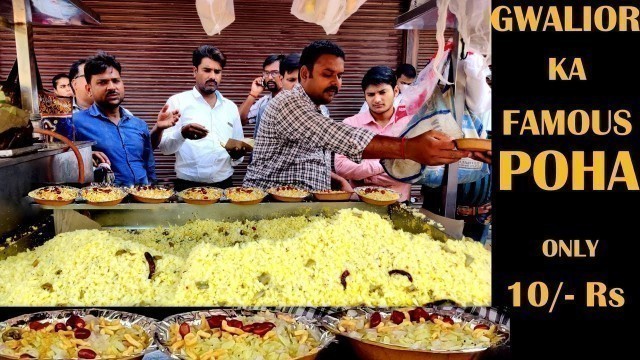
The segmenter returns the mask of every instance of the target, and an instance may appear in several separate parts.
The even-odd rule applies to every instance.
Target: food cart
[[[468,242],[459,247],[440,225],[400,205],[377,206],[358,201],[319,202],[307,198],[302,202],[293,203],[270,201],[246,206],[234,204],[225,199],[214,204],[204,205],[192,205],[175,196],[159,204],[139,203],[130,198],[116,205],[107,206],[91,205],[81,198],[68,205],[47,205],[35,204],[24,195],[39,185],[71,183],[82,187],[82,181],[76,181],[76,176],[80,171],[80,166],[73,167],[75,158],[61,147],[50,153],[40,153],[6,161],[0,160],[0,175],[4,178],[13,178],[15,183],[6,187],[11,190],[2,189],[2,200],[14,204],[0,232],[7,234],[0,242],[0,262],[15,254],[22,254],[52,240],[56,234],[68,234],[75,231],[86,231],[84,241],[91,244],[90,239],[98,242],[103,240],[90,237],[96,234],[93,230],[129,232],[134,235],[147,230],[154,236],[168,236],[179,227],[195,224],[204,219],[215,222],[215,228],[226,236],[228,230],[221,223],[235,224],[233,230],[239,230],[241,236],[245,236],[242,226],[256,227],[256,222],[299,218],[314,224],[316,218],[331,219],[321,221],[339,221],[334,217],[348,209],[349,221],[365,217],[379,217],[388,220],[389,227],[380,229],[382,239],[391,239],[393,232],[401,229],[411,235],[405,240],[418,241],[426,236],[438,243],[429,257],[437,257],[435,250],[449,256],[459,258],[461,268],[468,268],[470,276],[464,284],[479,280],[484,284],[476,291],[485,295],[490,292],[488,258],[474,258],[465,246],[475,246],[479,252],[479,245]],[[161,271],[163,260],[168,260],[168,254],[150,254],[151,250],[136,246],[129,248],[120,248],[113,253],[102,253],[103,257],[113,257],[117,259],[134,258],[130,263],[124,260],[119,262],[134,269],[141,264],[148,267],[148,280],[162,281],[154,273]],[[28,64],[29,70],[21,79],[31,79],[21,93],[25,109],[34,113],[32,120],[37,121],[37,86],[33,78],[35,63],[27,54],[27,60],[21,55],[18,64]],[[220,301],[216,303],[200,302],[200,298],[188,298],[190,293],[207,290],[215,285],[212,278],[192,282],[195,288],[188,291],[176,288],[176,292],[186,294],[187,300],[178,304],[156,303],[151,305],[210,305],[223,306],[230,303]],[[61,176],[42,177],[42,168],[47,168],[43,162],[51,155],[67,156],[66,167]],[[416,291],[411,274],[407,275],[395,268],[389,268],[389,283],[399,283],[405,293]],[[99,16],[85,7],[77,0],[68,1],[80,11],[70,21],[82,23],[87,22],[95,24],[99,22]],[[323,288],[338,287],[340,291],[349,289],[352,279],[360,275],[346,270],[332,279],[330,284],[322,283]],[[90,143],[75,144],[82,152],[84,162],[84,183],[91,182]],[[33,52],[28,19],[23,26],[16,21],[12,23],[3,18],[2,24],[15,30],[18,43],[17,26],[19,25],[26,36],[19,37],[31,45],[28,54]],[[456,171],[453,165],[449,170],[448,191],[453,191],[452,195],[447,192],[447,207],[455,209]],[[76,252],[84,250],[80,242],[72,242],[69,237],[69,248],[52,249],[52,253],[63,254],[68,251],[70,262]],[[28,18],[29,0],[13,0],[13,14],[22,12],[24,19]],[[275,282],[276,273],[264,275],[258,271],[257,286],[267,287],[270,281]],[[44,291],[43,297],[56,290],[56,283],[37,284]],[[83,304],[82,296],[92,296],[84,293],[62,304]],[[18,229],[17,225],[26,219],[40,222]],[[185,259],[198,265],[201,260],[194,252]],[[383,290],[382,286],[374,286],[366,290],[377,296]],[[313,267],[319,259],[304,259],[303,267]],[[125,305],[150,305],[143,300],[127,301]],[[30,262],[30,270],[43,266],[43,262],[37,260]],[[237,269],[228,269],[230,279],[235,272],[241,273],[240,265]],[[338,259],[338,255],[327,252],[324,257]],[[14,176],[17,166],[21,166],[20,176]],[[414,41],[410,51],[414,52],[417,45]],[[373,244],[376,234],[369,232]],[[360,243],[364,248],[370,239]],[[257,291],[255,296],[268,296]],[[306,241],[313,241],[308,233]],[[355,252],[354,258],[363,256]],[[91,258],[95,263],[100,261],[96,258]],[[107,302],[98,305],[114,305]],[[34,179],[25,183],[25,178]],[[331,249],[337,253],[342,249]],[[61,167],[57,164],[52,171]],[[44,214],[44,218],[35,215]]]
[[[77,142],[72,153],[65,144],[57,143],[46,144],[38,143],[17,149],[6,150],[5,157],[0,157],[0,177],[3,181],[3,185],[0,189],[0,235],[17,229],[20,224],[30,224],[40,221],[37,209],[32,208],[25,200],[24,195],[34,188],[46,183],[77,183],[81,177],[89,183],[93,178],[91,167],[91,142]],[[17,100],[29,115],[33,129],[40,129],[39,94],[39,79],[34,51],[32,24],[47,24],[53,26],[99,24],[101,18],[80,1],[14,0],[0,3],[0,31],[10,31],[15,35],[17,72],[20,96]],[[34,137],[42,139],[42,135],[35,132]]]
[[[22,101],[25,105],[25,110],[30,111],[33,122],[38,128],[38,111],[32,111],[37,109],[38,89],[35,72],[37,68],[33,54],[33,35],[31,29],[33,23],[57,25],[76,25],[87,24],[98,25],[101,17],[80,1],[70,1],[63,5],[56,1],[57,10],[45,1],[16,0],[9,3],[5,2],[0,9],[4,26],[15,32],[18,55],[18,60],[20,71]],[[406,61],[417,65],[418,37],[418,29],[434,29],[437,18],[436,0],[431,0],[424,3],[399,16],[396,20],[396,29],[406,30],[405,57]],[[446,193],[443,198],[445,205],[445,216],[449,218],[455,218],[455,202],[457,190],[457,164],[448,166]],[[456,105],[459,109],[458,114],[462,112],[461,107],[464,102],[464,84],[459,82],[456,86]],[[447,20],[447,28],[456,29],[455,17],[449,13]],[[85,156],[85,177],[88,181],[91,175],[90,166]],[[25,195],[30,189],[23,186],[19,192]],[[48,182],[55,183],[63,183],[62,179],[55,179]],[[456,32],[456,44],[460,44],[459,36]],[[460,52],[460,46],[456,46],[453,52]],[[458,57],[453,58],[455,68]],[[8,230],[6,222],[3,232]],[[15,199],[15,195],[5,197]],[[31,184],[31,188],[40,182]],[[20,222],[13,220],[9,222],[15,223]],[[10,21],[13,15],[14,21]]]

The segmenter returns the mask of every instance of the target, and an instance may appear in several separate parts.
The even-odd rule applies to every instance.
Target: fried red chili
[[[414,282],[413,281],[412,275],[408,272],[407,271],[394,269],[394,270],[389,271],[389,275],[399,274],[400,275],[406,276],[409,280],[410,282]]]
[[[348,270],[345,270],[341,275],[341,283],[345,291],[347,286],[346,279],[350,274]]]
[[[147,261],[149,265],[149,274],[148,279],[151,279],[154,274],[156,269],[156,265],[153,257],[149,252],[145,252],[144,254]]]

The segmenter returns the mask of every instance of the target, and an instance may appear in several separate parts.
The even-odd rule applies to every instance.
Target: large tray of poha
[[[60,234],[32,251],[18,254],[0,262],[0,305],[52,305],[133,306],[156,305],[179,306],[359,306],[407,306],[448,299],[462,305],[484,305],[490,303],[491,286],[491,268],[490,253],[478,242],[452,240],[436,241],[428,233],[412,234],[396,229],[389,219],[377,213],[353,209],[344,209],[331,216],[294,216],[263,220],[222,221],[195,220],[183,226],[142,230],[111,229],[106,231],[83,230]],[[411,277],[399,275],[400,271],[408,273]]]

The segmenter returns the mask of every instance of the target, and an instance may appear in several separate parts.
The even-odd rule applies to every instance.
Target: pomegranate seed
[[[390,319],[394,324],[401,324],[405,318],[405,314],[399,311],[393,311],[391,316]]]
[[[80,349],[78,352],[78,358],[88,359],[92,359],[96,358],[97,355],[93,350],[89,349]]]
[[[185,322],[186,323],[182,323],[179,328],[179,332],[182,337],[184,337],[188,334],[190,333],[190,328],[189,324]]]
[[[380,324],[381,320],[381,316],[379,312],[375,312],[371,315],[370,320],[370,328],[374,328]]]
[[[91,331],[87,329],[83,328],[76,328],[74,331],[74,337],[77,339],[86,339],[90,337],[91,335]]]

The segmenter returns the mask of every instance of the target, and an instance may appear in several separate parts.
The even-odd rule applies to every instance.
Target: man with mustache
[[[68,76],[71,82],[71,86],[73,99],[73,114],[91,107],[94,101],[90,93],[86,90],[87,82],[84,70],[87,59],[79,59],[72,64]],[[154,150],[158,146],[162,130],[172,126],[176,123],[179,117],[178,111],[169,112],[165,106],[158,114],[156,123],[154,127],[151,131],[151,139]],[[106,154],[95,150],[92,155],[94,167],[103,162],[110,165],[110,161]],[[132,116],[131,112],[121,106],[122,110],[128,115]]]
[[[265,188],[284,185],[291,185],[310,190],[330,189],[332,181],[343,190],[351,190],[349,183],[343,178],[331,172],[331,152],[342,154],[355,163],[360,163],[362,159],[407,158],[423,164],[434,165],[452,163],[469,156],[468,152],[455,150],[454,140],[441,132],[431,131],[410,139],[377,135],[372,131],[333,121],[320,113],[319,106],[330,103],[341,88],[344,71],[345,54],[340,47],[328,40],[314,41],[301,52],[300,82],[290,91],[283,91],[270,101],[262,117],[253,154],[253,161],[248,167],[244,185]]]
[[[255,78],[252,83],[250,92],[246,99],[239,108],[240,117],[243,125],[255,123],[256,132],[259,125],[260,118],[270,100],[279,93],[283,86],[279,70],[280,64],[284,57],[283,55],[270,55],[263,61],[263,69],[262,76]],[[261,98],[260,95],[266,89],[269,93]]]
[[[159,148],[165,155],[176,154],[175,168],[177,176],[176,190],[199,186],[211,186],[225,188],[232,187],[233,167],[242,162],[244,151],[239,149],[228,152],[224,146],[229,139],[243,140],[242,126],[237,106],[230,100],[224,98],[218,89],[227,59],[219,49],[210,45],[203,45],[194,51],[192,56],[193,74],[196,83],[193,89],[171,96],[166,103],[170,112],[178,111],[181,117],[174,126],[164,130],[160,129],[161,139]]]
[[[86,110],[74,113],[73,118],[78,140],[87,140],[96,142],[92,149],[103,154],[108,158],[115,176],[115,184],[125,186],[140,184],[148,184],[156,181],[155,162],[147,124],[124,109],[121,105],[125,97],[124,84],[121,77],[121,65],[114,57],[105,53],[100,53],[84,63],[84,76],[87,82],[85,89],[93,100],[93,104]]]
[[[298,77],[299,73],[300,65],[300,53],[293,53],[288,55],[281,61],[280,66],[280,75],[282,76],[283,88],[285,90],[292,90],[295,85],[299,83]],[[330,117],[330,113],[328,108],[324,105],[320,105],[319,108],[323,116]],[[256,131],[257,133],[257,126]]]
[[[254,132],[254,138],[256,137],[261,117],[269,101],[282,90],[291,90],[298,83],[299,65],[300,53],[293,53],[286,56],[282,55],[271,55],[264,61],[263,68],[263,76],[253,80],[251,91],[244,103],[240,106],[239,111],[243,125],[255,123]],[[256,101],[260,93],[265,89],[263,85],[265,82],[270,93]],[[320,105],[321,113],[328,118],[330,115],[328,108],[324,105]],[[275,74],[276,68],[279,72],[280,78]],[[274,92],[275,88],[278,91]]]

